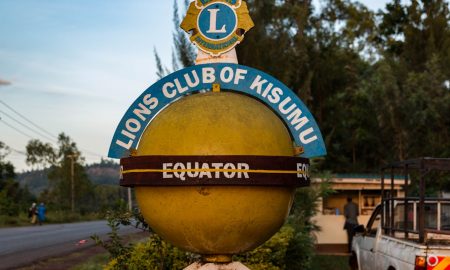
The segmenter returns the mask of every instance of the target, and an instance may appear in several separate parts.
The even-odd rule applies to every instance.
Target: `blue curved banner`
[[[175,72],[163,78],[144,91],[129,108],[121,120],[114,134],[108,154],[109,158],[120,158],[128,156],[131,149],[136,149],[144,130],[154,117],[169,104],[188,94],[200,91],[210,91],[213,84],[220,84],[221,89],[244,93],[261,101],[274,110],[285,123],[297,145],[304,147],[304,153],[300,156],[308,158],[326,155],[326,150],[320,130],[312,115],[302,101],[285,85],[270,75],[256,69],[241,65],[225,63],[196,65]]]

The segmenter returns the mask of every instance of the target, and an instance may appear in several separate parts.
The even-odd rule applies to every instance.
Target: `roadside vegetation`
[[[86,261],[69,269],[70,270],[102,270],[107,263],[108,263],[109,257],[107,253],[102,253],[89,258],[87,262]]]
[[[44,203],[47,209],[45,223],[60,223],[95,220],[104,218],[106,211],[114,208],[125,196],[125,189],[116,184],[109,184],[113,182],[118,182],[118,165],[109,161],[104,160],[96,166],[85,166],[82,154],[78,149],[76,143],[69,137],[63,133],[59,135],[57,148],[38,140],[32,140],[28,143],[26,151],[28,164],[38,169],[26,173],[25,181],[32,182],[36,175],[42,183],[36,188],[39,193],[29,191],[27,184],[21,185],[18,181],[14,166],[6,159],[11,150],[4,143],[0,142],[0,227],[21,226],[31,225],[28,211],[32,203]],[[104,171],[108,172],[113,169],[115,171],[114,178],[108,182],[102,179],[98,174]],[[91,176],[97,180],[95,185],[88,176],[87,171],[89,171]]]

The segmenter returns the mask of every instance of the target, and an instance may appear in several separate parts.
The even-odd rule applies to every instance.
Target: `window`
[[[442,203],[441,206],[441,230],[446,230],[450,231],[450,203]]]
[[[428,229],[437,229],[437,203],[425,203],[424,209],[425,207],[425,213],[424,217],[425,221],[425,228]],[[419,225],[419,204],[417,204],[417,222]]]
[[[381,206],[379,206],[374,210],[373,214],[368,222],[367,227],[367,234],[371,236],[375,236],[377,231],[378,226],[380,225],[381,219]]]
[[[399,203],[395,206],[394,215],[394,228],[397,229],[404,230],[404,223],[405,225],[404,218],[405,220],[404,211],[404,203]],[[407,212],[407,217],[406,215],[407,221],[407,229],[409,230],[413,230],[414,213],[413,210],[413,203],[408,203]]]

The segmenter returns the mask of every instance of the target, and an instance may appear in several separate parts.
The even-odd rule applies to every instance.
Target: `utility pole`
[[[128,189],[128,208],[129,212],[132,212],[132,202],[131,189],[130,187],[126,188]]]
[[[74,212],[75,208],[74,191],[75,187],[74,180],[74,162],[78,155],[74,154],[69,155],[65,156],[71,160],[71,211]]]

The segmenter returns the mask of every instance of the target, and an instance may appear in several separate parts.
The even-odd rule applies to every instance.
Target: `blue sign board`
[[[326,150],[320,130],[312,115],[300,99],[285,85],[270,75],[256,69],[241,65],[226,63],[209,64],[192,66],[173,73],[163,78],[148,88],[134,101],[121,120],[114,134],[109,151],[108,156],[112,158],[120,158],[128,156],[130,149],[136,149],[144,130],[154,117],[169,104],[188,94],[211,89],[213,84],[220,84],[221,89],[244,93],[261,101],[274,110],[285,123],[297,145],[304,147],[304,153],[300,156],[308,158],[326,155]]]

